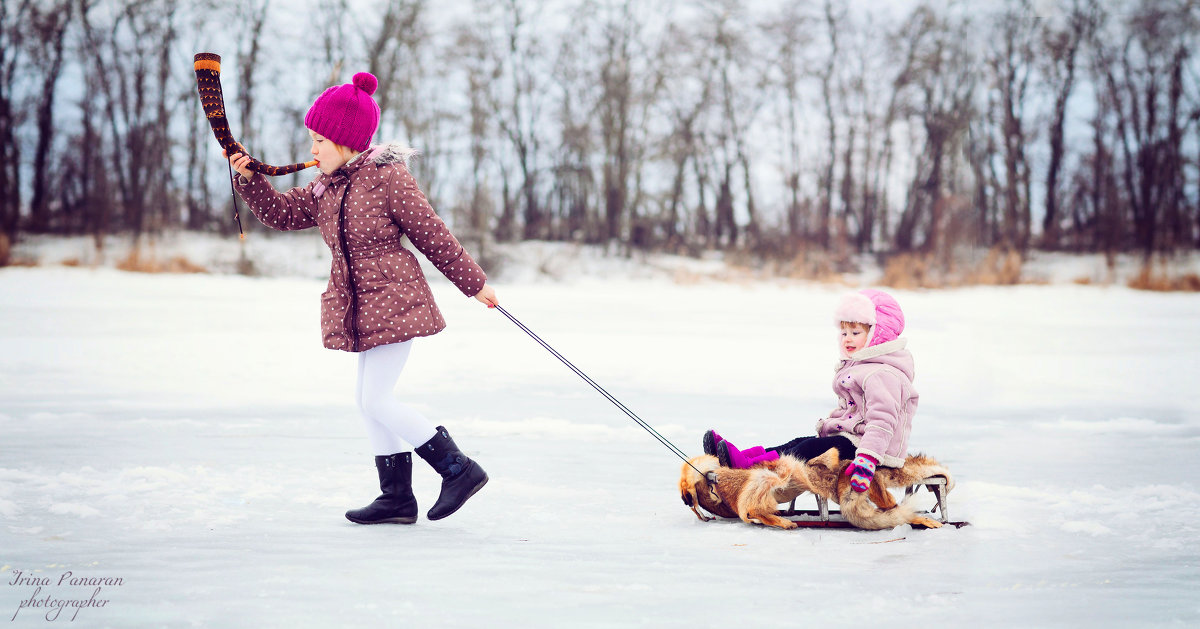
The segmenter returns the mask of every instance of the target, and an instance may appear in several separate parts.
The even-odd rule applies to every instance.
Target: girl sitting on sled
[[[717,456],[722,466],[744,469],[786,454],[806,461],[836,447],[842,459],[854,459],[845,471],[851,478],[851,487],[857,492],[867,491],[877,466],[902,467],[907,453],[907,444],[919,396],[913,385],[914,365],[912,354],[906,349],[907,339],[900,338],[905,322],[903,312],[893,296],[878,290],[864,290],[843,297],[836,308],[834,319],[840,331],[839,340],[840,361],[832,385],[839,404],[828,416],[817,421],[817,435],[800,437],[770,449],[757,446],[742,451],[711,429],[703,435],[704,453]]]

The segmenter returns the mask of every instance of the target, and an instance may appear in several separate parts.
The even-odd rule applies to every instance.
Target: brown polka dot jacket
[[[483,288],[487,277],[433,210],[403,162],[407,152],[398,145],[386,145],[369,149],[333,174],[322,174],[309,184],[280,193],[258,172],[248,182],[235,173],[235,186],[256,217],[266,226],[284,231],[318,227],[333,256],[328,287],[322,296],[321,320],[324,347],[353,352],[437,333],[446,326],[414,254],[400,243],[403,234],[465,295],[474,296]]]

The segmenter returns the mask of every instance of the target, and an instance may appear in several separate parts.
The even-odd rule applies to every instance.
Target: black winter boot
[[[379,478],[380,488],[383,493],[370,504],[363,508],[347,511],[345,515],[349,521],[360,524],[372,524],[387,523],[412,524],[417,520],[418,506],[411,487],[412,469],[411,453],[405,452],[384,456],[376,456],[375,461]]]
[[[444,427],[438,426],[436,435],[415,451],[442,476],[441,492],[438,499],[427,515],[430,520],[442,519],[454,513],[472,496],[480,490],[488,481],[488,476],[479,465],[460,451]]]

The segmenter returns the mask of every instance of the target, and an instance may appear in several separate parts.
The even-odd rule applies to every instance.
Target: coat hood
[[[905,325],[904,315],[897,301],[889,294],[878,290],[866,289],[855,293],[845,295],[840,301],[834,313],[834,323],[839,326],[841,322],[850,322],[863,323],[871,326],[868,336],[866,348],[897,340],[903,332]]]
[[[419,154],[417,150],[404,144],[394,142],[385,144],[372,146],[366,152],[366,159],[380,166],[395,163],[402,163],[407,166],[410,159]]]
[[[348,175],[369,163],[379,166],[384,166],[398,162],[407,166],[410,159],[419,153],[414,149],[401,143],[394,142],[380,145],[373,145],[352,159],[332,174],[333,177],[340,171]]]

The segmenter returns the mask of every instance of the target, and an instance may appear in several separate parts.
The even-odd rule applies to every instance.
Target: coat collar
[[[326,185],[330,186],[342,183],[348,179],[368,162],[368,154],[370,149],[356,155],[332,173],[322,176],[328,178]]]
[[[860,362],[874,358],[900,350],[904,349],[907,344],[907,339],[903,338],[899,338],[894,340],[861,349],[849,358],[844,358],[839,364],[839,368],[848,363]]]
[[[357,155],[332,173],[328,174],[323,173],[314,180],[313,193],[318,197],[322,196],[328,188],[344,184],[359,170],[368,164],[382,166],[393,163],[401,163],[407,165],[408,160],[416,155],[416,151],[405,145],[398,143],[388,143],[381,145],[374,145]]]
[[[332,173],[327,174],[323,173],[315,179],[312,189],[313,194],[319,198],[330,188],[344,185],[354,173],[370,160],[367,159],[369,150],[360,153]]]

